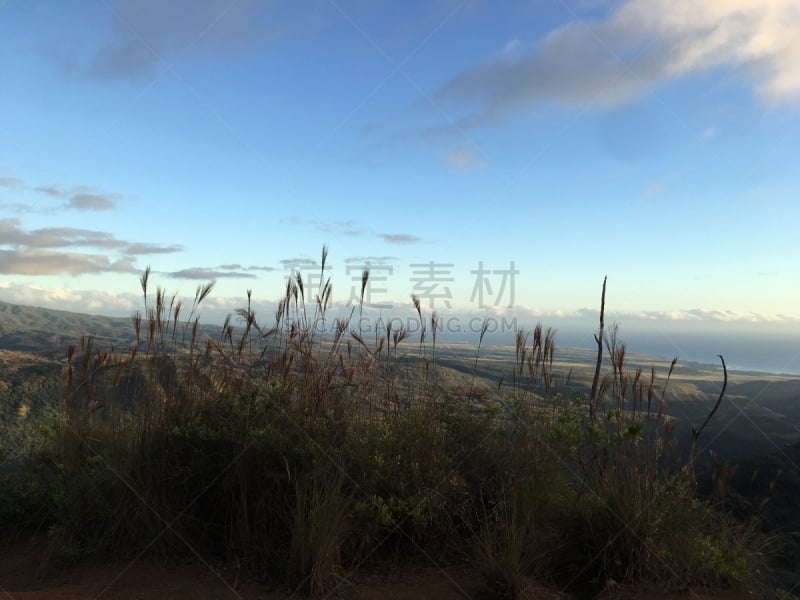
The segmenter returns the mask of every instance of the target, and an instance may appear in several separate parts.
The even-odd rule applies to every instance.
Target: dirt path
[[[95,563],[70,566],[53,559],[47,559],[42,540],[30,539],[0,546],[0,599],[59,599],[102,598],[126,600],[141,599],[244,599],[277,600],[293,597],[285,591],[265,583],[256,582],[234,569],[197,563],[167,567],[151,560],[142,560],[134,562]],[[483,577],[465,570],[444,572],[431,568],[399,572],[388,571],[359,575],[357,580],[343,582],[341,590],[333,597],[371,600],[381,598],[403,600],[422,598],[460,599],[479,596],[484,586]]]
[[[150,560],[142,560],[132,563],[84,564],[69,566],[52,559],[46,559],[41,540],[30,539],[0,546],[0,599],[30,599],[53,600],[93,598],[128,600],[151,599],[187,600],[201,598],[216,599],[283,600],[294,596],[269,584],[254,581],[234,569],[197,563],[167,567]],[[423,599],[462,600],[466,598],[487,598],[484,578],[472,569],[451,569],[446,571],[433,568],[389,569],[360,574],[351,581],[343,582],[341,589],[331,597],[358,600],[410,600]],[[723,591],[684,591],[680,593],[665,593],[659,590],[616,589],[600,596],[620,600],[644,597],[665,600],[744,600],[757,596]],[[525,598],[548,600],[569,598],[565,594],[532,585]]]

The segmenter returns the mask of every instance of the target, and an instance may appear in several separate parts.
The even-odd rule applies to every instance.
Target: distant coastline
[[[629,355],[662,357],[665,361],[677,357],[680,362],[720,366],[718,355],[723,355],[729,370],[800,376],[800,336],[789,334],[773,327],[698,326],[695,330],[673,322],[640,322],[621,325],[618,339],[627,345]],[[132,333],[129,316],[109,316],[61,311],[42,307],[18,305],[0,301],[0,328],[29,329],[74,335],[79,328],[84,333],[130,337]],[[597,327],[595,323],[543,319],[542,325],[556,329],[556,347],[596,350],[594,335]],[[443,342],[463,342],[477,345],[479,337],[474,333],[449,333],[442,330],[437,339]],[[515,345],[514,333],[490,333],[485,336],[484,344]],[[205,330],[215,331],[219,326],[214,318],[205,319],[201,316]],[[519,323],[526,332],[532,329],[532,324]],[[409,339],[414,340],[419,334],[413,332]]]

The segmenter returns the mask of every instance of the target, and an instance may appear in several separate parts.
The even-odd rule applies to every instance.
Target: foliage
[[[312,299],[300,275],[288,284],[272,327],[257,321],[248,295],[236,329],[229,319],[218,338],[201,339],[196,311],[214,285],[199,286],[187,319],[179,299],[149,288],[149,268],[141,278],[145,310],[132,318],[136,341],[125,353],[97,349],[91,337],[69,348],[62,414],[41,448],[31,453],[18,479],[2,489],[4,519],[36,514],[68,555],[136,557],[147,554],[174,559],[199,555],[237,562],[257,574],[282,581],[293,590],[321,597],[339,592],[349,570],[386,557],[475,561],[496,594],[520,598],[531,579],[575,590],[599,589],[609,580],[669,582],[680,576],[697,585],[755,586],[763,548],[754,526],[735,520],[717,505],[696,498],[692,458],[674,448],[674,425],[665,413],[664,389],[672,370],[661,383],[654,370],[629,369],[615,330],[599,334],[612,368],[599,376],[590,396],[560,393],[554,371],[555,333],[538,326],[530,333],[519,331],[509,386],[491,397],[473,387],[446,386],[436,380],[436,315],[425,316],[417,299],[413,303],[424,326],[417,344],[402,329],[368,340],[345,319],[333,319],[333,333],[326,336],[311,324],[326,319],[331,287],[325,276],[327,249],[323,249],[320,290]],[[362,293],[370,274],[364,271]]]

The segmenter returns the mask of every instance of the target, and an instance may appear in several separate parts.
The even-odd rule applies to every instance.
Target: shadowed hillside
[[[81,335],[93,335],[99,343],[107,345],[133,341],[130,318],[115,318],[75,313],[37,307],[18,305],[0,302],[0,349],[29,352],[45,356],[63,357],[68,345],[80,339]]]

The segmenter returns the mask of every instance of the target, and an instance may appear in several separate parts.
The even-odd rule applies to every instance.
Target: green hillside
[[[135,341],[131,319],[82,314],[0,302],[0,431],[7,432],[6,451],[15,455],[19,439],[30,439],[30,435],[11,431],[44,418],[51,418],[60,409],[63,398],[61,380],[67,348],[72,344],[79,344],[82,337],[92,335],[96,350],[127,351]],[[757,373],[731,372],[725,401],[721,406],[717,418],[709,427],[709,436],[714,439],[709,448],[724,458],[735,459],[752,454],[767,453],[784,445],[800,442],[800,377]],[[495,397],[514,387],[529,389],[530,383],[521,373],[515,384],[514,347],[490,345],[477,349],[471,345],[439,343],[435,357],[438,383],[452,387],[477,386],[485,397]],[[679,421],[684,430],[703,421],[721,386],[720,366],[678,362],[665,395],[667,413]],[[554,356],[553,389],[565,395],[589,392],[596,358],[595,351],[557,347]],[[406,385],[413,387],[420,359],[419,349],[414,340],[408,339],[398,345],[397,366],[405,370]],[[653,366],[660,386],[669,369],[669,361],[658,357],[631,354],[627,360],[630,369],[641,367],[646,375]],[[203,326],[205,335],[219,339],[221,327]],[[542,384],[534,381],[534,391],[540,392]]]

